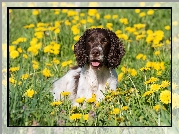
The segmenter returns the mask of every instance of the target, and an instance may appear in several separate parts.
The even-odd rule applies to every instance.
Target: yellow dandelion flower
[[[14,46],[9,46],[9,52],[11,52],[15,50],[17,48]]]
[[[163,88],[165,88],[170,85],[170,82],[166,80],[164,81],[162,81],[161,86]]]
[[[55,101],[50,104],[52,106],[58,106],[62,104],[62,102],[60,101]]]
[[[20,37],[16,40],[18,43],[22,42],[26,42],[27,40],[27,38],[21,37]]]
[[[137,55],[136,58],[137,59],[141,59],[143,57],[143,53],[142,55],[141,53]]]
[[[113,15],[112,17],[113,19],[117,19],[118,17],[118,15]]]
[[[165,90],[161,92],[160,95],[160,101],[165,104],[171,103],[171,92],[169,90]]]
[[[153,53],[157,56],[160,55],[160,51],[156,51]]]
[[[84,116],[83,114],[83,119],[86,120],[88,120],[89,116],[90,115],[86,114]]]
[[[100,18],[100,14],[96,13],[98,14],[95,15],[97,20],[101,19]]]
[[[92,96],[92,98],[96,98],[96,94],[93,93]]]
[[[130,69],[129,67],[128,71],[131,75],[132,76],[136,76],[137,75],[137,71],[134,69]]]
[[[110,19],[112,17],[110,16],[112,15],[108,14],[104,16],[104,19]]]
[[[52,62],[57,65],[61,62],[55,58],[54,57]]]
[[[17,48],[17,51],[20,53],[22,53],[22,48]]]
[[[52,47],[53,46],[49,45],[45,47],[44,48],[44,53],[47,53],[51,51]]]
[[[157,84],[153,84],[150,86],[150,90],[154,92],[159,90],[161,87],[161,85]]]
[[[118,30],[114,33],[117,35],[122,33],[122,31],[120,30]]]
[[[123,73],[127,73],[127,68],[124,66],[122,66],[121,70]]]
[[[42,22],[38,22],[37,25],[37,27],[43,27],[47,26],[47,24]]]
[[[134,33],[136,30],[136,28],[134,27],[127,27],[124,29],[130,33]]]
[[[100,105],[100,102],[96,102],[95,105],[97,107],[101,106]]]
[[[139,71],[146,71],[151,69],[148,67],[143,67],[139,69],[141,70]]]
[[[121,93],[119,91],[112,91],[112,96],[117,96]]]
[[[161,62],[159,63],[160,67],[161,70],[165,70],[165,67],[164,62]]]
[[[54,115],[55,112],[53,111],[49,114]]]
[[[160,64],[159,62],[153,62],[152,64],[152,68],[153,68],[157,71],[159,71],[161,69]]]
[[[96,10],[98,9],[89,9],[88,11],[88,15],[91,16],[95,16],[98,11]]]
[[[62,9],[62,13],[67,13],[68,11],[68,9]],[[66,5],[65,3],[64,7]]]
[[[85,102],[90,103],[94,103],[96,100],[97,99],[93,97],[86,100],[88,101]]]
[[[83,17],[86,15],[84,13],[80,13],[80,16]]]
[[[34,96],[35,92],[33,89],[29,89],[23,94],[26,96],[30,98],[32,98]]]
[[[118,73],[118,81],[120,82],[122,80],[124,73],[120,73],[119,75]]]
[[[72,31],[74,35],[76,35],[80,33],[80,31],[77,27],[76,29],[73,29]]]
[[[28,51],[32,53],[34,55],[38,55],[38,50],[36,46],[32,46],[28,48]]]
[[[169,26],[165,26],[165,28],[166,30],[170,30],[170,26],[168,25]]]
[[[162,71],[157,71],[157,76],[160,76],[162,73]]]
[[[154,10],[153,9],[149,9],[147,13],[149,15],[153,15],[154,14]]]
[[[69,96],[70,94],[70,92],[66,92],[68,91],[64,92],[61,92],[61,95],[64,96]]]
[[[20,69],[19,65],[18,67],[12,67],[8,70],[11,72],[15,72],[19,70]]]
[[[28,58],[27,54],[23,54],[23,58],[27,59]]]
[[[128,25],[128,19],[126,18],[122,18],[118,20],[121,22],[121,23],[126,25],[127,23]]]
[[[127,106],[123,106],[122,109],[124,111],[128,110],[130,108]]]
[[[106,81],[105,88],[109,88],[109,83],[107,82]]]
[[[144,84],[150,84],[155,82],[158,81],[158,78],[152,77],[150,79],[144,82]]]
[[[74,40],[77,41],[79,40],[80,36],[78,35],[74,37]]]
[[[74,22],[78,21],[80,19],[79,16],[74,16],[73,19],[74,17]]]
[[[71,24],[69,20],[66,20],[65,23],[66,26],[70,26]]]
[[[68,17],[72,16],[77,15],[77,12],[72,10],[70,10],[67,12],[67,16],[70,16]]]
[[[60,29],[58,28],[57,27],[54,31],[55,35],[56,34],[60,33]]]
[[[13,84],[16,84],[17,81],[13,78],[9,78],[9,82]]]
[[[168,45],[172,42],[170,40],[166,40],[166,44]]]
[[[62,21],[55,21],[55,27],[58,28],[60,26],[61,22]]]
[[[158,112],[160,109],[160,105],[155,105],[157,106],[153,106],[153,109]]]
[[[141,96],[143,97],[151,95],[155,92],[151,91],[147,91]]]
[[[126,119],[123,117],[119,117],[121,118],[117,118],[117,119],[118,122],[122,122]]]
[[[37,70],[39,67],[39,63],[35,61],[32,61],[33,65],[32,65],[34,70]]]
[[[45,77],[49,77],[53,75],[51,74],[49,69],[45,68],[42,72],[42,73]]]
[[[68,61],[62,62],[62,67],[64,67],[68,65],[72,64],[72,60],[70,60]]]
[[[34,24],[31,24],[23,26],[23,28],[27,28],[26,29],[35,27],[35,25]]]
[[[120,113],[120,109],[118,108],[114,108],[112,112],[111,110],[111,114],[115,114],[115,115]]]
[[[59,11],[55,11],[54,14],[57,15],[61,12]]]
[[[38,15],[39,14],[39,10],[38,9],[34,9],[36,10],[33,10],[33,15]]]
[[[117,34],[118,38],[125,39],[123,40],[128,40],[128,35],[126,34],[118,34],[118,36]]]
[[[106,26],[106,28],[111,29],[113,25],[112,23],[107,23]]]
[[[135,9],[135,13],[140,13],[140,9]]]
[[[81,104],[82,103],[85,101],[85,98],[83,97],[81,98],[76,99],[76,102]]]
[[[146,58],[146,55],[143,55],[142,60],[146,60],[147,56]]]
[[[46,66],[51,66],[53,65],[49,63],[45,63]]]
[[[76,35],[80,33],[80,31],[78,27],[80,25],[74,25],[71,27],[71,31],[72,31],[74,35]]]
[[[86,24],[86,20],[85,19],[81,19],[83,20],[80,20],[81,25],[82,24]]]
[[[42,31],[38,32],[34,32],[36,33],[34,35],[39,39],[43,38],[44,34],[44,32],[40,32]]]
[[[138,15],[141,17],[145,17],[146,15],[146,13],[144,12],[142,12]]]
[[[18,57],[19,56],[19,52],[15,50],[14,50],[10,52],[10,58],[14,59]]]
[[[25,79],[29,78],[29,74],[23,74],[21,77],[22,80],[27,80]]]
[[[82,114],[78,113],[74,114],[73,113],[70,117],[71,120],[75,120],[75,121],[80,119],[82,116]]]

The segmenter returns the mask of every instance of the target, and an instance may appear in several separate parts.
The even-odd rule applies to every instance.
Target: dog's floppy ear
[[[88,57],[86,49],[85,45],[86,47],[86,37],[90,34],[88,33],[92,30],[91,29],[87,29],[84,33],[80,38],[78,42],[74,45],[74,53],[76,57],[76,61],[77,61],[79,67],[83,67],[84,65],[88,63]]]
[[[114,32],[113,32],[109,30],[107,30],[108,35],[110,39],[111,45],[107,59],[108,63],[108,67],[115,68],[120,64],[122,59],[125,54],[125,51],[122,41],[120,40],[119,39]]]

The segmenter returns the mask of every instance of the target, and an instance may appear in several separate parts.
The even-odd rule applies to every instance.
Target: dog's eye
[[[102,40],[103,41],[101,42],[106,44],[108,42],[106,38]]]
[[[93,43],[94,42],[94,38],[90,38],[86,41],[89,43]]]

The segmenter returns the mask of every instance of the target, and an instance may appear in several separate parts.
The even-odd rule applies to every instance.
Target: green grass
[[[90,28],[92,26],[97,26],[102,25],[105,29],[107,23],[113,23],[112,30],[113,31],[121,30],[123,34],[127,35],[128,39],[122,39],[126,50],[126,54],[122,60],[121,64],[116,70],[119,75],[123,72],[123,76],[119,83],[115,97],[112,93],[104,93],[108,97],[100,103],[99,107],[95,107],[94,104],[88,104],[86,108],[82,108],[80,107],[75,109],[71,106],[71,102],[66,98],[60,106],[53,106],[49,105],[53,102],[53,97],[50,92],[53,81],[57,78],[59,78],[67,72],[70,66],[76,65],[75,56],[74,58],[72,47],[76,42],[74,39],[75,36],[71,30],[71,27],[76,24],[79,24],[82,19],[87,19],[88,15],[88,10],[80,10],[79,15],[82,11],[86,16],[79,18],[76,23],[72,23],[74,15],[71,17],[61,11],[58,15],[54,14],[54,10],[40,10],[40,13],[36,16],[32,14],[32,10],[16,10],[11,11],[9,19],[10,36],[9,45],[14,46],[16,51],[20,47],[22,50],[18,57],[13,59],[10,55],[9,64],[9,68],[20,66],[19,70],[14,72],[10,71],[9,77],[17,81],[15,84],[11,82],[9,84],[9,122],[11,126],[31,126],[35,121],[41,126],[57,126],[61,125],[68,126],[74,125],[81,126],[149,126],[165,125],[170,126],[171,122],[171,106],[170,102],[167,104],[160,100],[161,93],[166,90],[170,92],[170,85],[163,88],[162,87],[150,95],[143,97],[143,94],[147,91],[149,91],[152,84],[144,84],[145,81],[152,77],[158,78],[155,84],[161,85],[162,81],[171,81],[171,65],[170,61],[171,49],[170,44],[166,45],[166,40],[170,40],[171,31],[164,28],[168,25],[171,26],[170,10],[162,9],[154,10],[154,14],[150,16],[147,15],[148,9],[143,9],[139,12],[145,12],[147,16],[141,17],[136,13],[134,9],[104,9],[98,10],[101,19],[96,19],[94,15],[89,18],[93,18],[93,23],[80,24],[79,28],[79,36],[82,35],[86,28]],[[60,29],[60,33],[56,34],[52,31],[46,31],[44,36],[37,41],[41,43],[41,47],[38,50],[38,54],[36,55],[28,51],[32,38],[34,38],[35,30],[39,22],[47,23],[51,23],[50,27],[55,25],[55,21],[61,21],[60,27],[55,27]],[[151,30],[154,32],[158,30],[163,31],[164,35],[159,43],[163,43],[163,46],[154,48],[152,43],[146,43],[147,34],[147,30]],[[139,40],[136,40],[136,35],[125,30],[126,27],[133,27],[134,25],[139,23],[147,25],[145,27],[135,31],[139,32],[145,31],[145,36]],[[60,44],[60,51],[58,55],[50,53],[44,53],[44,48],[53,41]],[[159,69],[158,71],[155,69],[156,65],[147,71],[141,71],[140,69],[146,65],[149,61],[154,62],[164,62],[165,69]],[[76,113],[82,114],[84,115],[88,113],[89,117],[87,121],[82,118],[75,121],[69,118],[71,115]],[[36,93],[31,98],[23,94],[29,89],[33,89]],[[126,72],[126,73],[120,69],[125,67],[128,69],[134,69],[137,73],[134,77],[130,71]],[[45,68],[49,69],[52,76],[48,77],[45,77],[42,72]],[[20,42],[16,45],[12,42],[21,37],[28,39],[24,42]],[[115,19],[103,19],[106,14],[119,16]],[[128,24],[126,25],[119,22],[120,18],[128,18]],[[146,60],[140,59],[136,59],[136,56],[141,53],[146,56]],[[33,69],[33,60],[38,61],[38,70]],[[72,64],[63,67],[61,63],[71,60],[72,60]],[[35,24],[34,28],[26,29],[22,27],[30,24]],[[114,108],[120,109],[119,113],[115,115],[111,114]],[[57,65],[52,62],[54,57],[59,60],[60,64]],[[29,74],[28,78],[23,80],[20,78],[24,74]],[[160,105],[160,110],[156,111],[153,107],[157,105]],[[71,22],[70,26],[65,25],[66,20]],[[128,110],[122,110],[122,106],[128,106]],[[154,55],[155,51],[160,51],[159,56]],[[28,58],[27,59],[23,58],[23,54],[27,54]],[[52,64],[48,66],[45,64],[47,63]],[[160,75],[156,74],[161,71]]]

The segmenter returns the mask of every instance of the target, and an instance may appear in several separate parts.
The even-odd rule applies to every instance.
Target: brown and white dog
[[[95,29],[87,29],[76,44],[75,43],[74,52],[76,56],[76,59],[78,66],[71,69],[61,78],[54,83],[53,88],[53,95],[55,100],[59,100],[60,98],[60,93],[64,91],[68,91],[71,92],[70,97],[70,98],[75,104],[75,99],[79,98],[84,97],[87,99],[92,97],[92,94],[96,94],[96,98],[99,102],[104,96],[102,92],[105,92],[105,87],[107,82],[109,85],[110,89],[115,90],[117,87],[117,74],[115,70],[115,69],[120,63],[125,53],[124,47],[122,43],[116,35],[115,33],[107,29],[97,28],[93,28]]]

